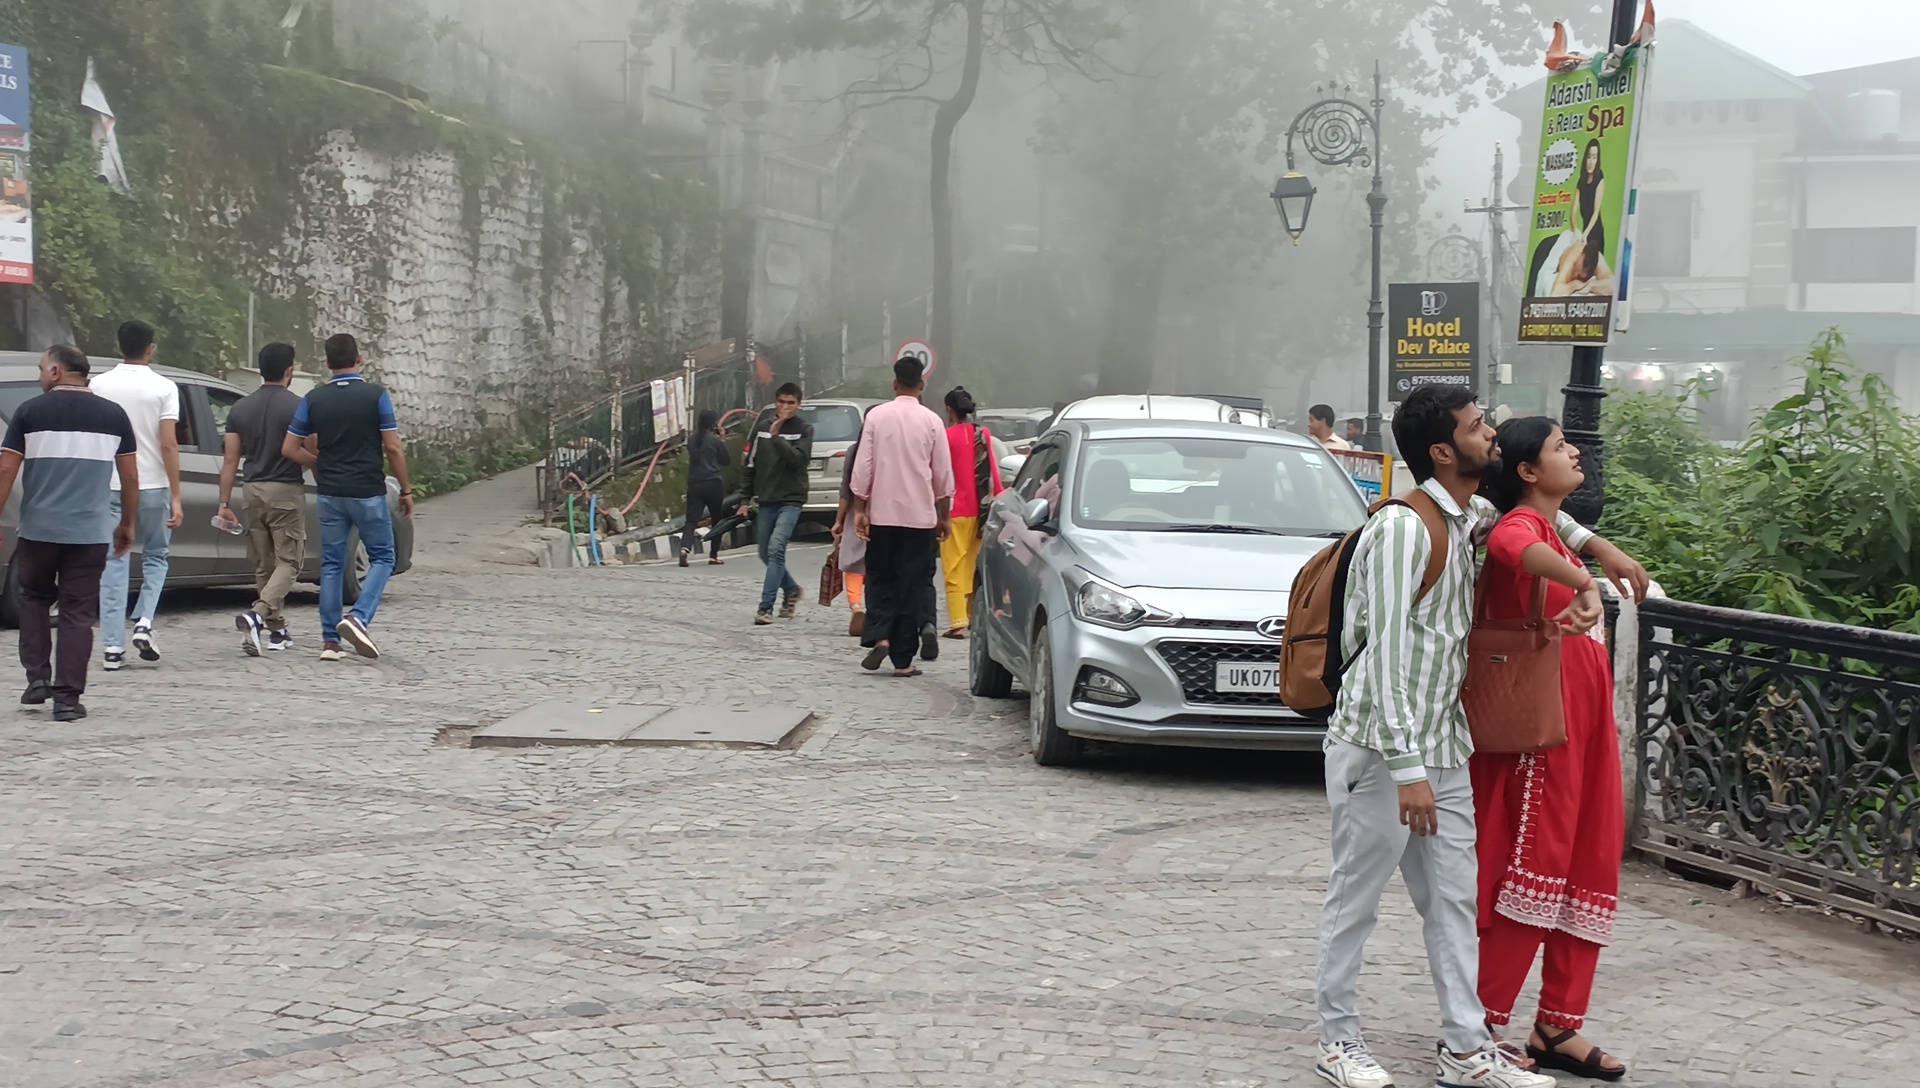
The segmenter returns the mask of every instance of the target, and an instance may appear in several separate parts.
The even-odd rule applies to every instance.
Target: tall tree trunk
[[[967,21],[966,47],[960,84],[953,95],[937,107],[933,127],[930,196],[933,237],[933,264],[931,308],[931,340],[937,351],[950,358],[954,353],[954,230],[951,186],[954,132],[969,109],[977,93],[984,49],[984,0],[963,0]]]

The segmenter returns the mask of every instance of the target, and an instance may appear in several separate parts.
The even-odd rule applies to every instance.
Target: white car
[[[1143,395],[1106,395],[1087,398],[1069,405],[1061,413],[1058,420],[1142,420],[1216,422],[1265,428],[1269,426],[1268,413],[1263,409],[1235,407],[1210,398],[1147,394]]]

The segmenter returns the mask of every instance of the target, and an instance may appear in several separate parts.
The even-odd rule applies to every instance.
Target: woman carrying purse
[[[1549,750],[1527,754],[1476,752],[1471,759],[1479,866],[1480,997],[1495,1033],[1509,1022],[1515,1002],[1544,944],[1540,1006],[1525,1050],[1540,1067],[1611,1081],[1624,1076],[1625,1066],[1580,1036],[1601,949],[1612,940],[1624,836],[1621,768],[1608,653],[1599,638],[1566,626],[1560,644],[1560,683],[1567,743]],[[1578,596],[1597,604],[1598,583],[1564,546],[1554,526],[1563,501],[1584,482],[1579,453],[1552,419],[1531,417],[1509,420],[1498,429],[1500,462],[1482,490],[1505,515],[1491,533],[1480,579],[1488,621],[1518,620],[1531,613],[1536,579],[1547,580],[1545,616],[1564,617]]]

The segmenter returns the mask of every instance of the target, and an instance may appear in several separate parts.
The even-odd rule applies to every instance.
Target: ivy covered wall
[[[714,195],[698,176],[667,176],[644,163],[630,134],[619,131],[514,134],[461,104],[421,104],[403,87],[366,87],[332,47],[325,17],[308,17],[290,41],[278,26],[286,0],[0,0],[0,39],[27,47],[33,67],[36,258],[38,283],[92,353],[112,355],[112,330],[127,316],[148,319],[162,332],[162,362],[214,372],[244,366],[248,291],[257,294],[256,340],[288,339],[317,368],[324,336],[344,331],[360,337],[373,372],[392,388],[410,435],[447,450],[508,442],[531,430],[545,409],[669,367],[681,350],[717,338],[720,284]],[[115,111],[133,194],[119,196],[95,178],[88,117],[77,103],[89,55]],[[3,346],[19,347],[20,330],[0,328]]]

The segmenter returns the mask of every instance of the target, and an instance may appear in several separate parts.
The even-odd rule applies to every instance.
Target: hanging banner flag
[[[0,44],[0,283],[31,284],[34,280],[30,155],[31,139],[28,55],[23,47]]]
[[[1623,299],[1616,315],[1616,298],[1624,279],[1637,142],[1653,50],[1649,45],[1627,49],[1616,70],[1603,74],[1595,70],[1599,65],[1585,65],[1549,75],[1530,227],[1518,339],[1523,344],[1606,344],[1618,318],[1625,319]]]
[[[89,57],[81,99],[82,105],[93,114],[92,138],[98,155],[96,172],[99,179],[124,196],[130,193],[130,186],[117,142],[116,119],[103,91],[97,82],[93,60]]]

